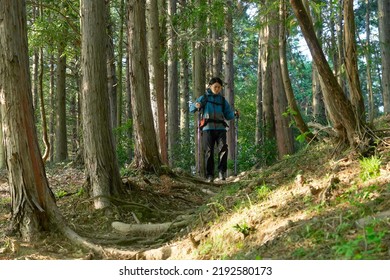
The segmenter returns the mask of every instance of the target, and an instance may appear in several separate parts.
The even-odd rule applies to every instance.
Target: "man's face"
[[[215,83],[211,85],[210,88],[213,93],[213,94],[217,94],[222,90],[222,86],[218,83]]]

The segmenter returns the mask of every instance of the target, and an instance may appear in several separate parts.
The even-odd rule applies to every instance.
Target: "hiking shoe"
[[[220,171],[219,174],[219,179],[222,180],[226,180],[226,177],[225,172]]]
[[[208,176],[206,179],[206,182],[210,182],[209,183],[213,182],[213,177],[212,176]]]

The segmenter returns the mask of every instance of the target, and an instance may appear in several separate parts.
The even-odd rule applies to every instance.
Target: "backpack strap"
[[[203,103],[205,103],[201,105],[204,107],[205,106],[207,102],[221,106],[222,106],[222,111],[224,114],[225,108],[225,97],[221,95],[220,95],[222,98],[222,104],[217,102],[211,101],[209,101],[206,93],[204,94],[204,98]]]

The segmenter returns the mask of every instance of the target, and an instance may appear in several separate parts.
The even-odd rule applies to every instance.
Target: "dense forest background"
[[[163,161],[173,167],[180,167],[193,172],[195,167],[195,119],[188,112],[189,103],[202,93],[210,76],[221,76],[226,83],[225,91],[235,107],[241,111],[238,162],[241,170],[246,170],[256,164],[269,164],[278,157],[298,150],[302,143],[291,139],[291,132],[297,140],[303,139],[303,133],[297,129],[292,116],[297,108],[306,123],[328,124],[318,73],[292,10],[288,6],[283,24],[279,19],[280,1],[226,1],[170,1],[157,1],[155,8],[147,0],[148,30],[153,30],[144,34],[149,44],[148,61],[150,77],[151,104],[153,109],[156,131],[166,136],[158,138]],[[81,95],[81,45],[79,1],[63,1],[58,5],[52,1],[27,1],[27,12],[30,68],[34,109],[41,149],[51,163],[66,160],[82,160]],[[382,80],[383,71],[387,71],[381,60],[386,53],[386,41],[380,42],[378,5],[377,1],[353,1],[353,18],[356,25],[355,30],[349,31],[344,28],[344,3],[337,1],[307,1],[308,6],[317,36],[327,60],[346,95],[349,95],[345,44],[346,32],[351,32],[356,42],[353,53],[358,71],[359,90],[364,100],[366,121],[372,122],[373,118],[385,113],[386,84],[383,91]],[[132,140],[133,120],[131,113],[131,92],[128,59],[128,3],[124,1],[106,1],[105,13],[107,38],[101,43],[106,46],[107,66],[107,82],[111,121],[119,164],[123,167],[133,161],[134,144]],[[281,139],[287,147],[287,152],[276,144],[277,115],[274,109],[269,110],[269,98],[276,95],[276,88],[267,88],[263,75],[268,75],[266,61],[261,56],[266,44],[272,44],[273,55],[262,54],[273,60],[281,57],[278,50],[281,40],[285,40],[285,54],[291,88],[296,102],[296,109],[288,103],[286,97],[281,98],[281,107],[282,120],[287,122],[289,136]],[[285,30],[281,38],[267,33],[271,26],[283,25]],[[278,91],[286,95],[282,76],[276,76],[272,83],[280,83]],[[154,77],[156,59],[161,69],[158,78]],[[198,53],[200,51],[200,69],[196,70]],[[157,121],[162,115],[165,128]],[[163,95],[164,99],[157,103],[158,95]],[[152,21],[151,16],[158,16],[158,22]],[[230,134],[235,135],[233,126]]]
[[[231,105],[240,112],[240,118],[231,123],[228,133],[229,155],[229,175],[235,176],[254,168],[266,168],[303,150],[309,145],[331,138],[335,155],[349,149],[364,157],[372,156],[380,138],[374,125],[375,120],[390,113],[390,30],[387,24],[390,14],[390,2],[383,0],[278,1],[274,0],[249,1],[233,0],[166,0],[59,1],[43,0],[14,2],[1,0],[0,15],[6,19],[1,24],[0,79],[3,144],[0,153],[0,168],[7,168],[11,194],[11,231],[29,239],[54,224],[66,235],[81,242],[66,228],[49,189],[45,167],[74,165],[84,170],[86,178],[83,188],[94,203],[94,209],[111,209],[114,203],[111,197],[120,197],[128,190],[123,178],[147,173],[172,175],[178,172],[202,177],[203,164],[198,141],[197,116],[189,113],[189,104],[203,94],[210,77],[219,76],[225,81],[223,94]]]

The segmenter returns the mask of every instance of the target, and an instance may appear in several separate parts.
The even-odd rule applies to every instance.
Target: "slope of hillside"
[[[366,159],[361,159],[355,155],[346,153],[337,157],[331,157],[333,150],[326,144],[307,148],[296,155],[286,158],[268,169],[251,171],[243,175],[238,183],[224,186],[224,190],[207,204],[210,221],[204,223],[193,237],[200,244],[192,252],[191,257],[202,259],[373,259],[390,259],[390,200],[390,165],[387,164],[390,157],[390,150],[384,146],[379,147],[377,155]]]
[[[120,259],[124,258],[153,259],[353,259],[390,259],[390,163],[390,147],[382,141],[374,155],[365,160],[350,152],[334,156],[334,147],[330,144],[311,145],[295,155],[287,157],[269,168],[244,172],[235,178],[231,178],[225,183],[208,184],[182,173],[159,176],[131,174],[123,180],[128,189],[128,195],[115,201],[116,206],[110,213],[93,210],[92,203],[82,187],[84,176],[81,170],[67,166],[58,166],[48,169],[49,182],[58,200],[58,204],[70,227],[88,240],[102,246],[129,252],[126,256],[110,249],[103,255],[73,244],[56,233],[45,234],[33,244],[22,241],[18,237],[6,235],[9,213],[10,199],[4,173],[0,190],[0,259]],[[136,224],[149,229],[136,232],[122,231],[112,227],[115,221],[125,223],[125,227]]]

